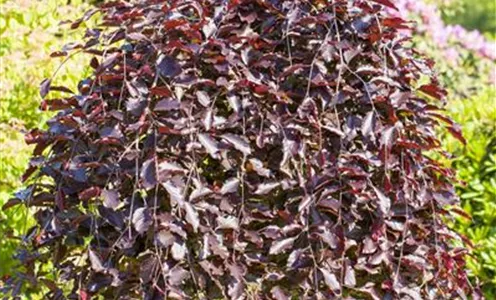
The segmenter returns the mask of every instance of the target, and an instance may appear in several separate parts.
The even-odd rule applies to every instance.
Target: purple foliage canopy
[[[88,299],[94,295],[123,299],[339,299],[449,299],[473,293],[465,272],[466,249],[453,247],[453,241],[464,239],[445,225],[441,216],[461,210],[447,210],[447,205],[456,205],[453,172],[427,156],[425,151],[440,151],[434,128],[444,126],[463,142],[459,127],[439,111],[446,94],[432,73],[433,63],[405,45],[408,40],[397,32],[410,24],[384,13],[384,6],[395,7],[390,0],[285,1],[281,0],[214,0],[172,1],[140,0],[109,2],[72,23],[74,29],[98,12],[102,20],[96,28],[86,30],[85,39],[53,54],[60,57],[76,50],[91,54],[92,75],[79,83],[78,92],[59,99],[46,98],[55,90],[70,93],[67,88],[52,86],[52,79],[42,82],[43,109],[57,111],[45,130],[34,130],[25,137],[28,143],[36,145],[30,167],[24,176],[28,188],[9,202],[5,208],[22,203],[35,209],[36,226],[28,230],[18,257],[22,266],[10,286],[37,281],[48,287],[47,299],[61,297]],[[38,266],[52,262],[57,280],[49,279]],[[427,76],[427,84],[417,84],[422,76]]]

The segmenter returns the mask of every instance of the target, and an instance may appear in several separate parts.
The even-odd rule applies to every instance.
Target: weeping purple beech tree
[[[444,219],[453,213],[461,214],[453,186],[455,173],[425,153],[442,153],[435,132],[440,125],[464,142],[459,127],[441,112],[446,93],[432,72],[433,62],[417,53],[397,31],[413,24],[385,14],[385,7],[395,8],[391,0],[170,0],[108,1],[70,24],[74,30],[90,18],[98,18],[98,26],[86,29],[84,40],[66,46],[51,56],[66,56],[78,51],[90,54],[93,73],[79,83],[77,92],[56,85],[56,78],[46,80],[41,84],[42,109],[57,111],[45,130],[32,130],[25,139],[36,147],[24,178],[27,187],[3,208],[21,204],[30,207],[37,224],[26,232],[18,257],[20,264],[17,275],[7,282],[14,294],[27,284],[44,287],[47,299],[187,299],[450,299],[480,296],[468,281],[464,260],[466,239],[447,228]],[[67,93],[67,97],[49,98],[53,91]]]

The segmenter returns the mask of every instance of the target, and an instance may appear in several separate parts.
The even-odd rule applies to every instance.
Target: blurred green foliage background
[[[495,102],[496,94],[494,86],[468,99],[459,99],[452,102],[449,107],[450,113],[456,121],[463,125],[465,137],[469,142],[467,147],[461,147],[454,138],[446,136],[444,140],[447,150],[453,153],[455,157],[451,162],[453,167],[458,171],[458,177],[466,183],[458,187],[459,194],[462,200],[462,208],[472,216],[472,221],[460,217],[455,225],[459,231],[469,237],[476,246],[474,252],[476,259],[469,259],[468,264],[471,269],[481,280],[485,281],[486,299],[496,299],[496,174],[496,106]]]
[[[496,85],[488,79],[496,75],[495,62],[481,58],[468,51],[456,48],[460,60],[455,65],[440,54],[436,44],[428,36],[419,34],[414,39],[416,46],[434,59],[443,82],[450,92],[450,100],[446,108],[449,114],[462,125],[464,134],[468,142],[466,147],[448,135],[443,134],[444,148],[454,154],[454,158],[446,161],[458,171],[459,178],[466,183],[458,186],[463,208],[472,215],[472,221],[457,217],[451,224],[472,240],[475,245],[473,256],[467,262],[473,276],[480,278],[486,299],[496,299]],[[66,43],[76,39],[83,31],[72,32],[63,26],[59,26],[60,21],[80,16],[89,5],[82,0],[0,0],[0,178],[0,207],[21,185],[20,178],[27,165],[31,149],[24,144],[23,133],[32,128],[43,126],[51,114],[39,112],[38,107],[41,99],[38,90],[39,83],[45,78],[50,77],[61,63],[63,58],[51,59],[48,54],[59,49]],[[438,6],[445,22],[449,24],[459,24],[469,29],[477,29],[490,39],[496,39],[496,0],[429,0]],[[20,205],[13,209],[0,212],[0,277],[11,274],[15,263],[12,257],[18,240],[10,237],[20,236],[29,223],[27,213]],[[87,64],[88,57],[80,56],[68,61],[58,73],[55,81],[60,85],[75,87],[86,71],[80,67]]]
[[[60,65],[63,58],[55,59],[50,58],[50,53],[59,49],[70,40],[75,39],[80,32],[74,33],[59,25],[60,21],[80,16],[89,6],[78,0],[72,0],[72,5],[67,5],[67,1],[55,0],[38,1],[28,0],[0,0],[0,6],[0,124],[0,206],[4,204],[21,185],[20,178],[26,168],[32,150],[24,142],[23,133],[30,129],[37,127],[42,127],[51,114],[37,110],[41,99],[39,95],[39,84],[43,79],[51,76]],[[15,262],[12,258],[17,240],[9,237],[21,235],[29,220],[23,206],[19,206],[14,209],[0,212],[0,277],[9,274]],[[57,82],[74,88],[84,70],[80,68],[82,56],[69,61],[58,73]]]
[[[465,146],[448,134],[442,132],[442,140],[445,149],[454,155],[452,159],[446,159],[446,164],[451,165],[457,172],[458,177],[462,182],[456,187],[462,202],[461,207],[472,216],[472,220],[457,216],[451,225],[471,240],[474,245],[472,256],[466,260],[472,276],[480,279],[483,292],[486,299],[496,299],[496,66],[495,61],[479,57],[470,51],[466,51],[458,45],[452,45],[459,56],[456,64],[442,57],[435,43],[425,36],[419,35],[414,38],[417,46],[436,61],[436,68],[440,75],[444,85],[448,88],[450,94],[446,109],[448,114],[461,125],[464,136],[468,142]],[[438,7],[441,15],[446,24],[459,24],[467,29],[480,31],[490,42],[496,41],[496,0],[432,0]],[[496,47],[493,43],[492,53],[496,55]]]
[[[487,35],[488,36],[495,36],[496,32],[496,1],[488,0],[454,0],[442,1],[436,0],[439,4],[443,18],[448,24],[458,24],[468,29],[478,30]]]

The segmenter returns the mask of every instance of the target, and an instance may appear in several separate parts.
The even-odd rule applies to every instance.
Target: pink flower
[[[488,41],[479,31],[468,31],[460,25],[445,25],[439,13],[439,9],[434,4],[427,4],[421,0],[397,0],[395,4],[399,11],[393,10],[389,10],[390,14],[396,17],[407,18],[412,14],[420,16],[421,22],[414,27],[415,33],[424,33],[430,36],[435,43],[442,49],[447,49],[446,58],[455,59],[456,45],[460,46],[478,55],[492,60],[496,60],[496,44]],[[457,54],[456,59],[460,55]]]
[[[458,65],[460,56],[457,50],[453,48],[448,48],[444,53],[444,55],[446,59],[450,64],[454,66]]]

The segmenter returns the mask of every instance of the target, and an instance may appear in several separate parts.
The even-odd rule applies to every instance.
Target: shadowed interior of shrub
[[[469,250],[452,246],[454,241],[469,242],[446,226],[442,217],[461,213],[454,189],[454,172],[425,154],[441,150],[434,130],[441,125],[463,143],[460,127],[440,112],[446,95],[432,71],[433,63],[408,47],[408,40],[396,31],[411,25],[404,20],[383,13],[385,6],[394,7],[390,0],[350,1],[285,1],[275,0],[169,1],[141,0],[106,2],[69,25],[76,28],[93,16],[102,19],[97,28],[86,30],[85,40],[69,45],[52,56],[64,56],[81,51],[91,55],[92,76],[81,81],[76,92],[57,85],[54,77],[41,83],[42,109],[59,112],[48,123],[48,130],[32,130],[25,139],[36,148],[24,178],[28,187],[5,205],[4,209],[21,204],[34,208],[37,225],[28,230],[18,256],[21,264],[18,274],[7,282],[14,295],[22,284],[40,283],[47,287],[47,298],[64,296],[88,299],[94,295],[127,299],[332,299],[342,297],[362,299],[448,299],[480,294],[467,280],[464,257]],[[48,279],[40,266],[52,262],[56,280]],[[65,98],[50,98],[53,91],[69,94]]]

